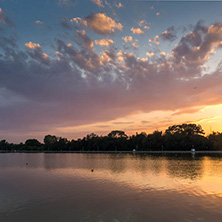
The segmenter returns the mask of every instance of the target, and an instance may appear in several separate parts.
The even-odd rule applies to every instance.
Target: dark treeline
[[[127,136],[124,131],[116,130],[111,132],[105,136],[99,136],[93,133],[92,133],[81,139],[73,140],[69,141],[68,139],[51,135],[46,135],[44,138],[44,144],[35,139],[28,139],[25,143],[15,144],[9,143],[5,140],[0,140],[0,150],[11,151],[19,150],[42,151],[133,151],[131,150],[140,151],[189,151],[193,148],[197,150],[205,151],[210,150],[222,150],[222,133],[214,132],[208,136],[204,136],[205,134],[201,126],[194,124],[184,124],[180,125],[174,125],[169,127],[165,132],[159,131],[155,131],[151,134],[142,133],[130,136]]]

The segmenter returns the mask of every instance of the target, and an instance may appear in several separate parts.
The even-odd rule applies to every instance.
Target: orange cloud
[[[90,1],[96,4],[96,5],[100,7],[104,7],[104,5],[103,5],[101,0],[92,0]]]
[[[36,19],[35,24],[43,24],[45,22],[39,21],[41,20],[37,20]]]
[[[122,38],[126,43],[128,42],[132,42],[133,41],[133,37],[131,36],[126,36]]]
[[[166,56],[166,54],[163,50],[161,53],[160,51],[160,55],[165,56]]]
[[[155,53],[151,52],[152,53],[148,52],[145,54],[149,57],[155,56],[154,55],[154,54]]]
[[[137,24],[141,27],[145,22],[145,20],[142,20]]]
[[[131,28],[131,30],[133,33],[134,34],[140,34],[138,35],[144,34],[144,30],[143,32],[140,28]]]
[[[49,58],[47,54],[43,53],[42,54],[42,58],[47,60]]]
[[[123,6],[121,2],[120,1],[119,3],[114,5],[118,8],[124,7]]]
[[[77,24],[81,24],[89,28],[96,33],[102,35],[108,35],[114,33],[116,30],[121,31],[122,31],[123,27],[121,23],[118,23],[114,20],[108,16],[104,13],[96,13],[98,14],[91,13],[91,14],[83,19],[77,17],[70,20],[72,23],[73,21],[77,23]]]
[[[132,45],[134,48],[138,48],[139,46],[137,42],[133,42]]]
[[[160,43],[159,40],[159,36],[157,35],[156,35],[153,40],[153,42],[157,45],[161,44]]]
[[[30,41],[31,42],[25,43],[25,46],[30,49],[34,49],[41,48],[40,45],[41,44],[37,44]]]
[[[111,45],[109,44],[113,44],[113,40],[111,39],[101,39],[99,40],[95,40],[95,43],[96,45],[105,46],[107,47]]]

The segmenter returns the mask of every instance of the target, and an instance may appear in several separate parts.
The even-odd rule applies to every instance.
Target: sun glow
[[[136,113],[125,117],[105,122],[99,122],[92,124],[73,126],[63,127],[59,127],[55,129],[55,133],[59,134],[70,134],[80,136],[84,136],[89,133],[93,132],[95,133],[104,135],[114,129],[120,129],[125,131],[129,135],[142,132],[151,133],[156,130],[163,131],[171,125],[185,123],[193,123],[200,124],[204,130],[206,135],[207,135],[213,132],[222,131],[222,104],[217,105],[202,107],[192,107],[188,109],[183,109],[172,111],[155,111],[147,113],[141,112]]]

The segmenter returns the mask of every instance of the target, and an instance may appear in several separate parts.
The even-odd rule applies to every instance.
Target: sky
[[[142,132],[151,133],[155,130],[164,130],[170,125],[186,123],[193,123],[200,124],[207,134],[222,130],[222,1],[187,1],[105,0],[32,0],[0,0],[0,140],[5,139],[10,142],[22,142],[30,138],[36,138],[42,141],[45,135],[49,134],[74,139],[80,138],[93,132],[99,135],[106,135],[112,130],[123,130],[129,135]]]

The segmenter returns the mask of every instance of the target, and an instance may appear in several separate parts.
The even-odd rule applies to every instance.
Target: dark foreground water
[[[116,154],[0,154],[0,222],[77,222],[81,221],[104,222],[133,222],[164,221],[189,222],[193,221],[222,222],[222,156],[197,156],[193,157],[189,155],[159,156]]]

